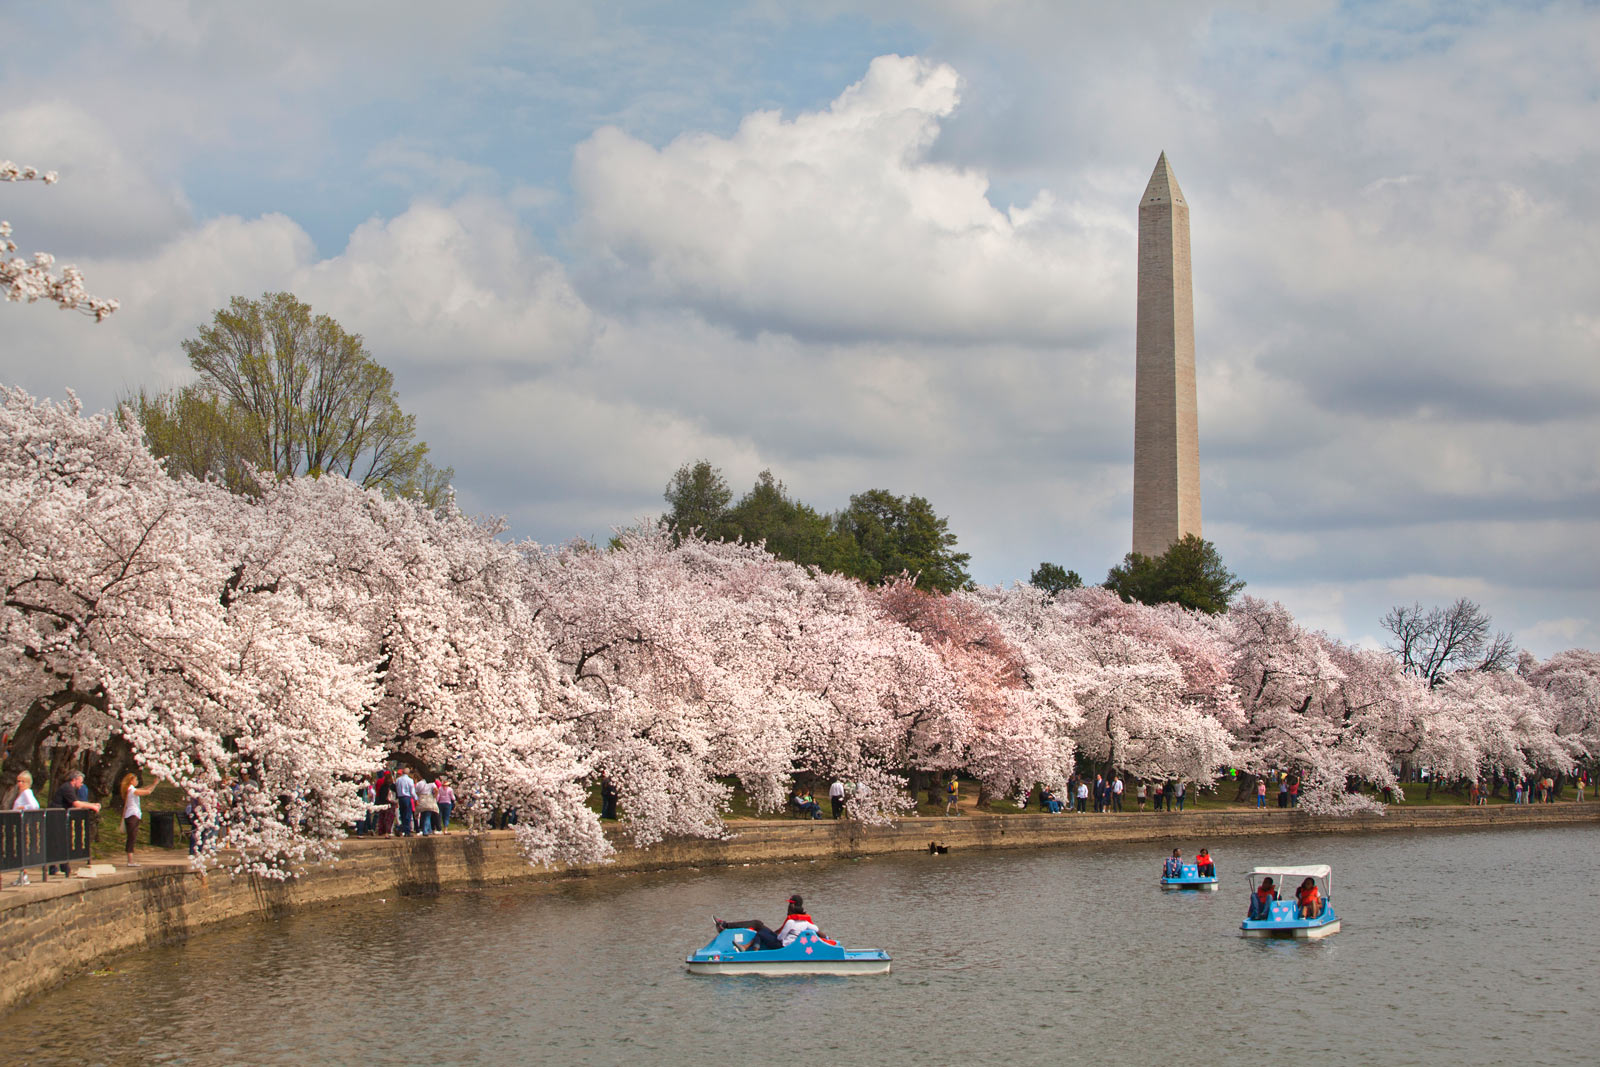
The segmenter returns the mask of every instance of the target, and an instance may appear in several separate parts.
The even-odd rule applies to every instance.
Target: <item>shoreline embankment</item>
[[[176,942],[227,923],[269,921],[294,911],[388,895],[419,896],[436,892],[622,873],[871,856],[926,850],[931,840],[955,850],[1058,847],[1129,842],[1207,842],[1220,838],[1282,834],[1360,833],[1600,825],[1600,803],[1392,808],[1382,815],[1320,816],[1292,810],[1056,815],[980,815],[903,819],[890,826],[868,826],[848,820],[741,820],[728,822],[728,839],[677,838],[639,849],[615,826],[607,831],[618,851],[612,862],[551,868],[529,867],[509,831],[395,839],[355,838],[344,843],[337,861],[308,867],[298,878],[284,882],[214,871],[204,878],[184,865],[164,864],[87,879],[72,878],[0,892],[0,1014],[124,952]]]

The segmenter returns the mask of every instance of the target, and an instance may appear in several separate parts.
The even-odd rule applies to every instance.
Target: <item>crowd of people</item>
[[[1065,801],[1052,788],[1041,786],[1038,791],[1037,803],[1040,812],[1057,813],[1108,813],[1124,811],[1124,800],[1130,786],[1119,774],[1096,774],[1091,782],[1087,776],[1074,774],[1067,780]],[[1161,781],[1140,781],[1133,789],[1139,811],[1145,811],[1147,804],[1154,804],[1151,810],[1184,811],[1191,785],[1180,779]],[[1031,789],[1022,799],[1022,807],[1025,811],[1032,795]]]
[[[404,766],[393,766],[379,771],[372,781],[362,787],[362,798],[367,806],[367,813],[355,826],[356,836],[428,836],[448,833],[452,815],[457,801],[454,789],[442,774],[431,779],[419,772],[415,777]],[[508,814],[512,825],[516,822],[514,812]]]

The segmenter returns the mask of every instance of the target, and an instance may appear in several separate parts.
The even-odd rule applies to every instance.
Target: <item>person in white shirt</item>
[[[787,946],[803,933],[810,932],[820,933],[819,928],[805,911],[802,898],[797,893],[787,900],[787,916],[776,932],[782,945]]]
[[[1086,811],[1087,801],[1089,794],[1089,785],[1084,781],[1080,780],[1077,789],[1077,810],[1080,814]]]
[[[39,810],[40,806],[31,788],[32,782],[31,772],[22,771],[17,774],[15,785],[15,794],[10,805],[10,810],[19,811]],[[12,885],[21,886],[31,884],[25,869],[19,869],[17,877]]]
[[[25,770],[18,773],[16,780],[16,793],[11,805],[11,810],[22,811],[39,810],[40,806],[31,788],[32,782],[31,773]]]
[[[400,826],[398,832],[404,836],[412,836],[416,805],[416,793],[415,782],[403,768],[395,782]]]
[[[123,799],[124,809],[124,822],[126,834],[125,848],[128,868],[141,866],[133,860],[134,847],[142,815],[140,798],[153,792],[159,783],[159,779],[148,787],[138,788],[138,773],[131,772],[124,775],[119,784],[119,792]]]
[[[832,811],[832,818],[839,819],[844,811],[846,800],[846,791],[845,786],[841,779],[836,778],[829,787],[829,795]]]
[[[743,928],[756,931],[757,935],[747,949],[767,949],[787,946],[803,934],[809,932],[821,933],[819,928],[805,911],[801,895],[795,894],[788,899],[786,907],[787,913],[784,921],[776,931],[770,931],[760,920],[726,921],[712,918],[718,930]]]
[[[1123,809],[1123,796],[1125,787],[1124,782],[1119,775],[1114,778],[1112,784],[1112,810],[1120,813]]]

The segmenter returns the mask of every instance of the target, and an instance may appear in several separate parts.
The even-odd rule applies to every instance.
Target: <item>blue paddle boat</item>
[[[687,969],[693,974],[786,976],[810,974],[825,975],[853,975],[889,973],[892,958],[882,949],[848,950],[814,931],[803,933],[787,946],[771,950],[745,949],[753,936],[751,929],[729,928],[719,931],[707,946],[686,957]]]
[[[1251,893],[1250,915],[1241,924],[1242,936],[1261,937],[1311,939],[1326,937],[1338,932],[1341,924],[1331,903],[1331,868],[1325,864],[1281,867],[1257,867],[1248,875]],[[1294,898],[1287,901],[1277,899],[1277,888],[1286,885],[1300,886],[1309,877],[1317,887],[1316,912],[1309,916],[1302,916],[1300,904]],[[1273,896],[1263,904],[1258,901],[1257,890],[1266,879],[1273,879],[1275,890]]]
[[[1164,873],[1161,879],[1161,889],[1168,890],[1215,891],[1218,887],[1218,879],[1214,874],[1203,876],[1199,874],[1198,865],[1193,863],[1185,863],[1177,866],[1175,873],[1171,872]]]
[[[1162,889],[1209,889],[1216,892],[1216,875],[1202,875],[1196,864],[1182,864],[1175,875],[1162,875]]]

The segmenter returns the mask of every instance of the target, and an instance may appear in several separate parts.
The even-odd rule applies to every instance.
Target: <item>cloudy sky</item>
[[[680,462],[710,458],[740,491],[768,466],[801,499],[829,510],[866,487],[923,495],[949,518],[980,582],[1009,583],[1050,559],[1098,580],[1130,545],[1136,203],[1162,149],[1191,203],[1205,532],[1254,591],[1341,637],[1373,641],[1388,605],[1473,597],[1537,654],[1600,642],[1600,9],[1591,3],[1235,3],[1031,0],[688,3],[117,0],[0,8],[0,157],[60,171],[61,183],[0,188],[22,251],[54,250],[124,309],[102,325],[40,306],[0,307],[0,382],[102,408],[129,390],[190,380],[180,343],[233,295],[287,289],[367,338],[471,512],[507,515],[515,534],[554,543],[660,512],[662,487]]]

